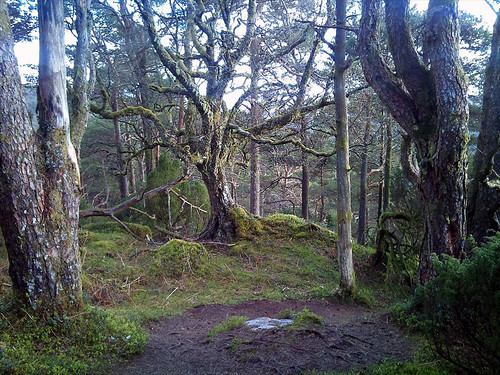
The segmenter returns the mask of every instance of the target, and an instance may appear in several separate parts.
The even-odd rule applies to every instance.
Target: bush
[[[481,246],[472,250],[471,258],[461,261],[444,255],[442,261],[434,258],[437,276],[418,289],[410,307],[418,326],[427,335],[434,347],[436,353],[456,366],[463,372],[482,374],[497,374],[500,365],[500,232]]]
[[[185,235],[196,233],[200,232],[208,222],[208,214],[210,207],[208,192],[204,184],[196,180],[192,180],[180,184],[173,189],[190,203],[206,212],[197,209],[184,202],[173,193],[165,193],[146,201],[146,209],[149,214],[155,216],[157,225],[172,231],[180,231]],[[174,180],[182,176],[182,168],[179,161],[171,158],[168,154],[163,154],[160,158],[157,168],[148,175],[146,189],[150,190]]]

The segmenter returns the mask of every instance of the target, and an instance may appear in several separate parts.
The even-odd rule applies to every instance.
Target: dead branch
[[[183,196],[177,192],[173,189],[171,189],[170,192],[172,193],[184,203],[197,210],[204,213],[207,213],[207,211],[198,206],[195,205],[191,203]]]

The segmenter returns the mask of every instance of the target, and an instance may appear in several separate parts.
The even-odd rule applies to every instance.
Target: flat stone
[[[261,317],[259,318],[253,319],[246,322],[246,325],[250,327],[252,330],[267,329],[278,328],[293,324],[291,319],[274,319],[267,317]]]

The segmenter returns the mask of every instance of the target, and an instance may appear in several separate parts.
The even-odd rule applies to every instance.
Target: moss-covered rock
[[[337,238],[335,233],[317,224],[308,222],[294,215],[286,214],[274,214],[263,218],[258,216],[247,213],[243,208],[237,208],[231,211],[236,228],[236,235],[238,239],[247,239],[251,240],[256,238],[265,236],[269,237],[301,239],[320,238],[329,240]]]
[[[162,274],[168,277],[179,277],[185,273],[194,273],[202,267],[206,262],[208,255],[203,245],[195,242],[189,242],[182,240],[174,239],[158,249],[151,267],[153,272],[156,274]]]

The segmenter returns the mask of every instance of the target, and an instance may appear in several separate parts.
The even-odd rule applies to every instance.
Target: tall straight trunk
[[[302,150],[301,157],[302,172],[301,185],[301,210],[302,216],[305,220],[309,220],[310,215],[309,210],[309,177],[308,158],[308,154]],[[308,144],[307,143],[307,124],[306,119],[303,119],[301,125],[301,140],[304,145]]]
[[[250,145],[251,158],[250,161],[250,211],[252,214],[259,215],[261,214],[260,203],[260,146],[255,142],[251,140]],[[256,126],[261,119],[260,108],[258,101],[258,82],[259,78],[257,66],[260,41],[256,38],[252,42],[250,46],[250,60],[252,75],[250,84],[251,96],[251,116],[252,126]]]
[[[365,130],[363,140],[363,145],[361,153],[360,178],[360,186],[359,209],[359,214],[358,231],[357,242],[361,245],[365,245],[365,235],[367,219],[367,212],[366,201],[367,193],[366,189],[367,185],[367,163],[369,148],[368,150],[371,130],[371,100],[368,100],[368,106],[367,119],[365,125]]]
[[[500,189],[494,180],[498,180],[498,174],[493,178],[491,178],[494,168],[494,160],[499,150],[500,128],[500,13],[494,25],[490,56],[485,76],[481,127],[468,192],[469,193],[467,214],[468,234],[472,235],[477,242],[483,242],[488,235],[500,230],[500,225],[497,219],[497,212],[500,208]]]
[[[302,167],[301,190],[301,210],[302,216],[305,220],[309,220],[310,216],[309,209],[309,171],[307,161],[307,156],[304,152],[301,159],[303,160]]]
[[[336,0],[336,13],[337,25],[340,27],[336,29],[335,43],[335,70],[334,83],[337,137],[336,136],[337,178],[338,203],[337,207],[338,235],[337,247],[340,276],[340,289],[348,293],[353,292],[355,285],[352,254],[351,221],[352,223],[351,198],[348,125],[346,93],[345,87],[346,63],[345,59],[346,47],[346,30],[342,26],[346,26],[346,0]]]
[[[388,211],[390,200],[390,181],[392,165],[392,131],[391,122],[388,118],[386,125],[386,130],[385,149],[384,170],[383,177],[384,175],[383,192],[383,206],[382,208],[383,212]]]
[[[321,188],[320,203],[319,222],[321,223],[324,222],[325,218],[325,203],[324,182],[324,163],[322,160],[320,167],[320,184]]]
[[[261,215],[260,200],[260,147],[255,141],[251,141],[250,145],[251,149],[250,170],[250,213],[257,215]]]
[[[0,79],[0,168],[0,222],[5,239],[9,258],[9,272],[16,296],[30,308],[41,313],[52,314],[78,310],[82,307],[81,270],[78,246],[79,174],[76,152],[70,140],[69,117],[66,89],[66,81],[63,0],[39,1],[38,6],[40,45],[38,103],[39,115],[39,135],[34,132],[24,102],[17,63],[13,53],[13,42],[5,1],[0,0],[0,69],[2,75]]]

